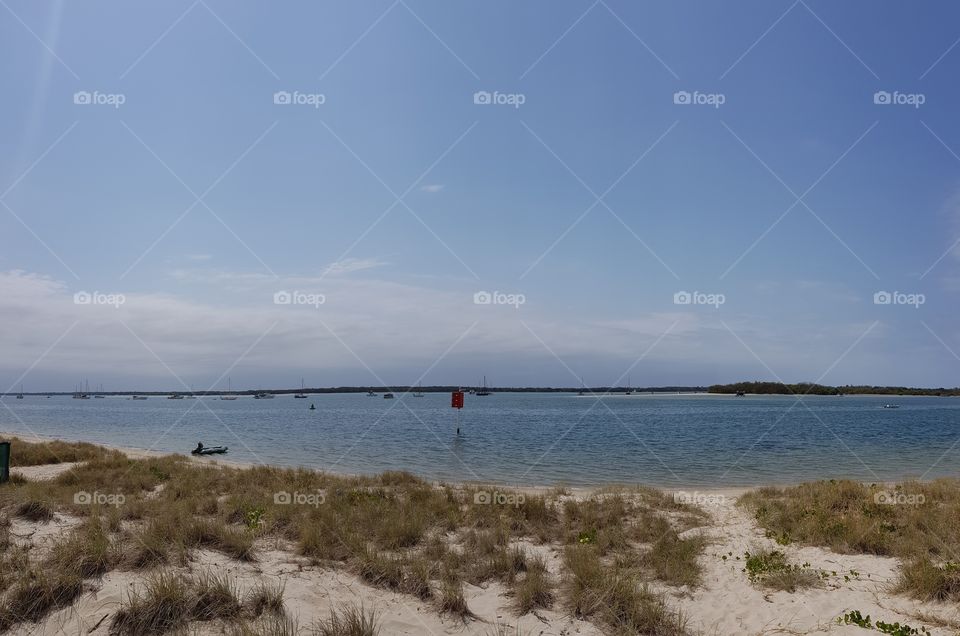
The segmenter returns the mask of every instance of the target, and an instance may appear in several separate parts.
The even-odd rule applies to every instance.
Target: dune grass
[[[332,610],[329,618],[318,623],[315,628],[315,633],[319,636],[377,636],[380,632],[379,622],[376,612],[372,610],[366,611],[362,605],[346,604],[337,609]]]
[[[60,441],[30,442],[14,437],[1,440],[11,442],[11,467],[21,467],[86,461],[116,452],[108,450],[102,447],[83,442],[68,442]]]
[[[529,556],[520,543],[543,544],[589,555],[600,567],[585,589],[583,603],[600,590],[606,564],[618,562],[616,576],[623,579],[617,614],[602,613],[602,621],[636,634],[652,615],[672,626],[670,612],[638,583],[655,578],[669,585],[697,585],[700,574],[697,558],[704,544],[698,539],[680,539],[679,532],[703,523],[703,513],[647,488],[607,488],[586,499],[574,499],[564,492],[492,498],[478,487],[436,485],[399,471],[373,476],[343,477],[305,470],[262,467],[244,469],[196,463],[179,456],[131,459],[117,452],[80,448],[90,458],[47,481],[14,480],[0,487],[0,520],[15,516],[39,524],[59,514],[81,518],[81,522],[39,561],[17,571],[34,573],[38,583],[21,574],[0,576],[0,617],[10,623],[37,618],[66,602],[86,582],[114,569],[143,570],[147,582],[115,619],[114,630],[121,634],[183,628],[185,622],[237,618],[235,629],[281,633],[290,626],[282,612],[282,591],[263,589],[241,600],[221,581],[176,577],[168,569],[188,566],[197,550],[213,550],[241,562],[256,562],[261,541],[284,543],[319,567],[344,568],[368,584],[430,602],[436,611],[469,620],[474,617],[463,596],[463,585],[499,581],[511,592],[518,615],[551,606],[569,591],[569,572],[550,573],[543,559]],[[355,624],[354,613],[331,618],[328,630]],[[0,565],[22,559],[15,550],[0,551]],[[581,616],[601,615],[599,607],[582,607]],[[54,451],[31,447],[29,453],[38,458]],[[250,618],[251,608],[260,608],[256,620]],[[22,600],[33,595],[36,605]],[[560,569],[571,569],[567,558]],[[5,534],[0,523],[0,545]]]
[[[960,534],[957,530],[957,521],[960,517],[960,479],[941,479],[931,482],[905,482],[892,487],[862,484],[850,481],[820,481],[784,489],[764,488],[744,495],[739,502],[753,512],[759,524],[781,543],[797,542],[808,545],[824,546],[840,553],[860,553],[898,557],[903,563],[897,590],[918,598],[960,601],[960,570],[956,565],[960,551]]]

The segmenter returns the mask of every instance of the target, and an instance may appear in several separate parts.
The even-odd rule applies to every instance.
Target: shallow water
[[[386,400],[361,394],[315,394],[304,400],[287,395],[271,400],[165,399],[157,396],[141,402],[122,398],[74,400],[68,396],[4,398],[0,413],[0,430],[171,452],[187,452],[198,443],[230,446],[226,460],[309,467],[349,473],[407,470],[432,479],[527,484],[594,485],[613,482],[642,483],[665,487],[718,487],[792,483],[812,479],[848,477],[868,481],[960,475],[960,398],[811,396],[799,400],[791,396],[640,395],[597,398],[555,393],[503,393],[485,397],[469,396],[460,417],[461,436],[456,436],[457,415],[446,392]],[[900,404],[900,409],[882,409],[889,401]]]

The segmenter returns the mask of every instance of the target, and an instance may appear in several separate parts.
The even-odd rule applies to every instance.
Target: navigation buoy
[[[309,410],[316,410],[316,408],[314,404],[311,404],[309,408]]]

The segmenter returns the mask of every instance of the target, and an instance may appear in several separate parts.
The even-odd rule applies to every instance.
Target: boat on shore
[[[196,448],[191,451],[191,454],[197,456],[204,456],[209,455],[224,454],[228,452],[228,447],[224,446],[204,447],[201,442]]]

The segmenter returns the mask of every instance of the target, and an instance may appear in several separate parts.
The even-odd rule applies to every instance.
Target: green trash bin
[[[10,455],[11,446],[10,442],[0,442],[0,483],[6,483],[9,479]]]

